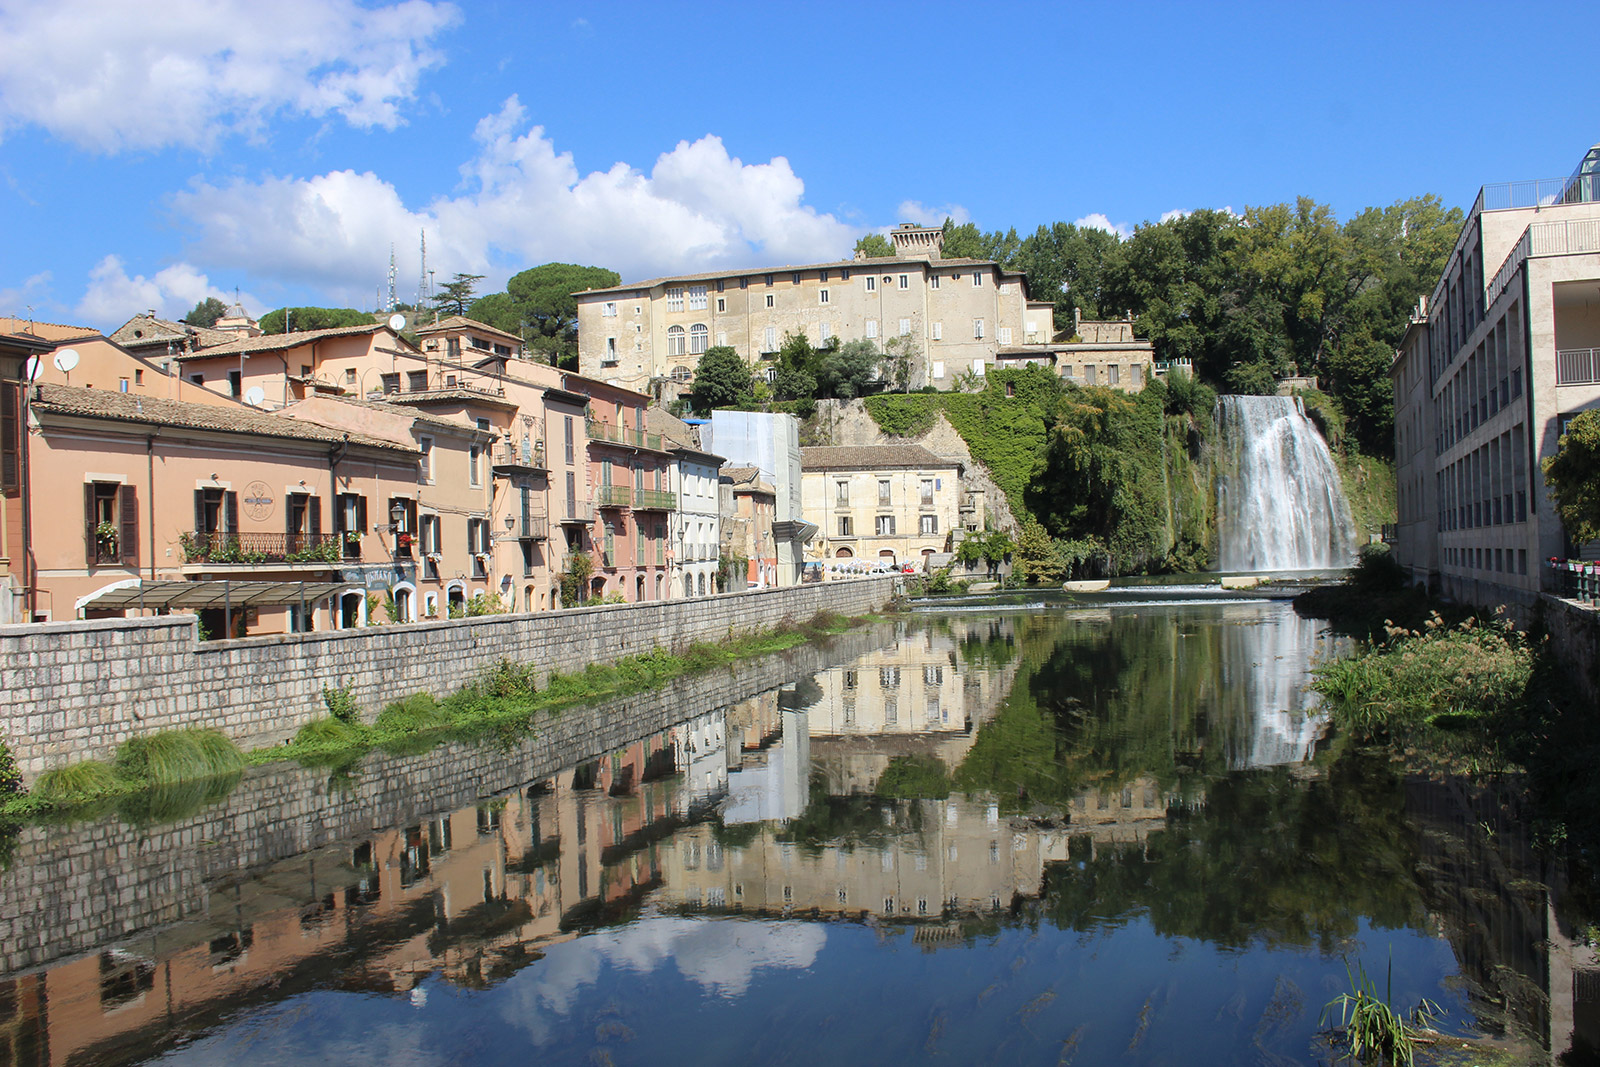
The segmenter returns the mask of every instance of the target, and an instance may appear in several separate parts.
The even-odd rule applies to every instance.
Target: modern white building
[[[692,428],[659,408],[651,408],[648,413],[650,431],[661,433],[670,458],[669,474],[676,504],[670,518],[670,550],[672,557],[672,596],[683,598],[716,594],[722,536],[720,493],[721,457],[699,448]]]
[[[797,419],[789,414],[718,410],[701,430],[702,446],[722,457],[729,467],[756,467],[775,492],[772,529],[775,546],[776,585],[783,587],[800,584],[805,557],[805,545],[817,532],[817,526],[803,518],[802,507],[801,455]]]
[[[1575,414],[1600,407],[1600,145],[1594,146],[1569,178],[1483,186],[1436,286],[1420,305],[1390,369],[1395,399],[1399,520],[1394,536],[1396,558],[1417,578],[1437,585],[1450,596],[1467,603],[1528,605],[1554,580],[1544,561],[1578,554],[1595,559],[1597,545],[1570,545],[1545,487],[1540,460],[1555,454],[1563,427]]]

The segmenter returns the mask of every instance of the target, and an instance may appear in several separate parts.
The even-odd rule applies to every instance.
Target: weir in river
[[[1326,444],[1297,397],[1261,396],[1220,396],[1216,414],[1225,453],[1223,471],[1219,477],[1217,514],[1220,570],[1226,571],[1313,570],[1345,567],[1354,563],[1354,524],[1337,469]]]

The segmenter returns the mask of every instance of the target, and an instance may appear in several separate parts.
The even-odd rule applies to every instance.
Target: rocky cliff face
[[[988,470],[974,458],[962,437],[942,414],[937,415],[931,428],[916,436],[894,437],[884,434],[860,401],[821,400],[817,402],[816,414],[810,424],[811,434],[807,444],[850,446],[864,446],[888,444],[919,444],[943,458],[953,459],[962,464],[961,482],[963,490],[983,493],[990,521],[996,527],[1015,535],[1019,532],[1019,525],[1010,508],[1005,494],[990,476]]]

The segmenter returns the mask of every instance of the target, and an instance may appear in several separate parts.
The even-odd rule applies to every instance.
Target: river
[[[613,703],[595,714],[638,728],[624,744],[513,736],[368,757],[355,767],[260,767],[228,787],[160,799],[69,824],[31,826],[1,845],[0,1065],[168,1062],[180,1064],[709,1063],[1310,1063],[1330,1060],[1318,1017],[1362,965],[1397,1006],[1438,1001],[1445,1033],[1486,1039],[1521,1063],[1597,1039],[1594,1009],[1577,996],[1589,957],[1562,938],[1545,861],[1531,850],[1513,797],[1464,780],[1409,775],[1332,737],[1307,679],[1311,663],[1343,652],[1339,640],[1280,600],[1190,601],[1125,592],[1084,608],[1052,596],[927,602],[903,617],[718,676]]]

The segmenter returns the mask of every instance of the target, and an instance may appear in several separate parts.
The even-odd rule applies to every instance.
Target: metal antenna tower
[[[424,228],[421,232],[421,266],[419,280],[418,311],[422,310],[431,295],[428,290],[428,274],[426,264],[426,237]]]
[[[396,263],[394,246],[391,242],[391,253],[388,271],[388,298],[386,310],[392,313],[395,309],[397,304],[396,291]]]

